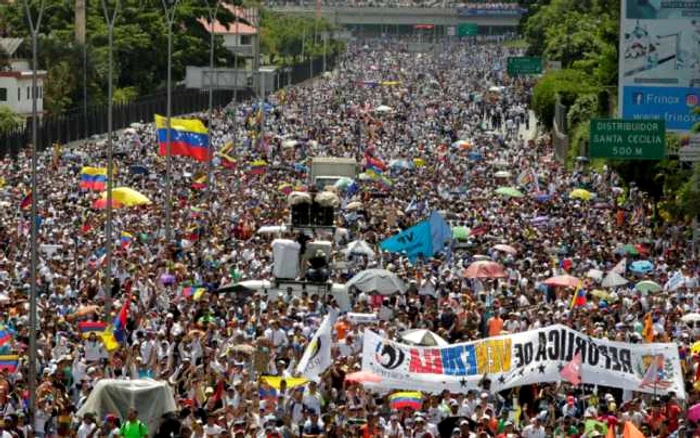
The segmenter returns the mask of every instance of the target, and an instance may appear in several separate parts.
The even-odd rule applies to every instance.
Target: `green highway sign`
[[[457,34],[459,37],[466,36],[474,36],[478,35],[478,25],[474,23],[462,23],[458,25]]]
[[[664,120],[635,120],[613,119],[591,119],[590,134],[590,158],[601,158],[621,160],[663,160],[666,154],[665,124]]]
[[[507,73],[512,76],[525,75],[534,75],[542,73],[542,60],[538,57],[509,57],[507,61]]]

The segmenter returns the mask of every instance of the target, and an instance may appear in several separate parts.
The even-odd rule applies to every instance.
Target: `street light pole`
[[[105,314],[109,318],[111,310],[112,298],[112,255],[113,233],[112,225],[113,217],[113,162],[113,30],[119,7],[119,0],[114,0],[114,7],[110,14],[108,4],[108,0],[102,0],[102,7],[108,29],[108,112],[107,123],[108,137],[107,142],[108,152],[107,175],[107,204],[106,211],[107,215],[105,231],[106,236],[105,243],[106,255],[105,259],[106,263],[105,270]]]
[[[172,239],[171,199],[172,195],[171,169],[172,165],[171,160],[171,128],[172,106],[172,32],[176,11],[179,0],[162,0],[168,28],[167,77],[167,102],[166,125],[166,192],[165,211],[166,233],[166,239],[169,243]]]
[[[214,28],[217,15],[220,4],[219,0],[214,0],[215,4],[213,8],[208,0],[206,0],[208,9],[210,28],[210,73],[209,96],[208,106],[209,124],[209,128],[211,131],[211,124],[214,117],[213,114],[213,90],[214,92],[213,81],[214,73],[215,37]],[[210,203],[213,199],[212,191],[213,179],[213,172],[214,146],[210,136],[209,144],[210,150],[210,154],[208,162],[207,179],[207,191],[208,195],[207,197]]]
[[[29,394],[30,400],[29,412],[31,424],[33,424],[36,410],[37,370],[37,282],[38,250],[37,246],[38,238],[38,200],[39,196],[37,184],[38,150],[37,144],[38,138],[38,104],[37,100],[38,76],[38,36],[45,7],[45,0],[40,1],[38,13],[35,21],[28,0],[23,1],[32,38],[32,133],[31,194],[31,232],[30,239],[31,251],[30,274],[30,297],[29,320],[30,330],[28,371],[29,375]]]

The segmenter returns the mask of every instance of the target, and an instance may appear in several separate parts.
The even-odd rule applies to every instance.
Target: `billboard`
[[[621,118],[629,120],[660,119],[665,120],[667,131],[687,131],[700,120],[700,116],[692,112],[700,100],[700,0],[622,0],[619,59],[619,105]]]

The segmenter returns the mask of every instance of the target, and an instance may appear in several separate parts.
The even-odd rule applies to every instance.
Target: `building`
[[[246,9],[233,6],[226,3],[222,3],[222,7],[226,8],[234,17],[233,23],[225,25],[216,20],[212,28],[207,18],[199,18],[198,20],[207,32],[211,32],[223,37],[223,46],[231,52],[251,62],[255,59],[259,35],[258,31],[259,25],[259,11],[255,8],[250,8]]]
[[[9,57],[9,66],[0,69],[0,105],[4,105],[9,107],[15,112],[25,117],[31,116],[32,110],[32,79],[33,73],[29,66],[28,61],[19,59],[15,56],[24,39],[18,38],[0,38],[0,49],[4,51]],[[38,71],[37,88],[37,109],[39,114],[43,114],[44,81],[46,77],[46,71]]]

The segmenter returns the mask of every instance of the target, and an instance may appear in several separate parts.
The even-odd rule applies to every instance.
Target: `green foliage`
[[[137,89],[134,87],[127,87],[123,88],[119,88],[115,89],[113,95],[113,99],[115,104],[125,104],[130,102],[136,99],[139,95]]]
[[[0,105],[0,133],[8,131],[13,129],[17,127],[23,123],[23,119],[20,115],[16,113],[9,107],[5,105]]]
[[[569,106],[573,104],[579,96],[590,94],[598,90],[591,81],[588,75],[581,71],[570,69],[547,72],[538,82],[533,91],[533,109],[538,119],[546,126],[552,128],[556,99],[559,95],[562,104]]]
[[[287,65],[299,61],[302,53],[306,56],[319,56],[323,54],[324,44],[321,36],[323,32],[333,31],[333,27],[328,21],[280,13],[267,9],[263,9],[261,17],[262,28],[261,49],[269,58],[269,64]],[[337,53],[340,47],[337,42],[329,40],[326,48],[329,53]],[[317,36],[314,42],[314,32]]]

